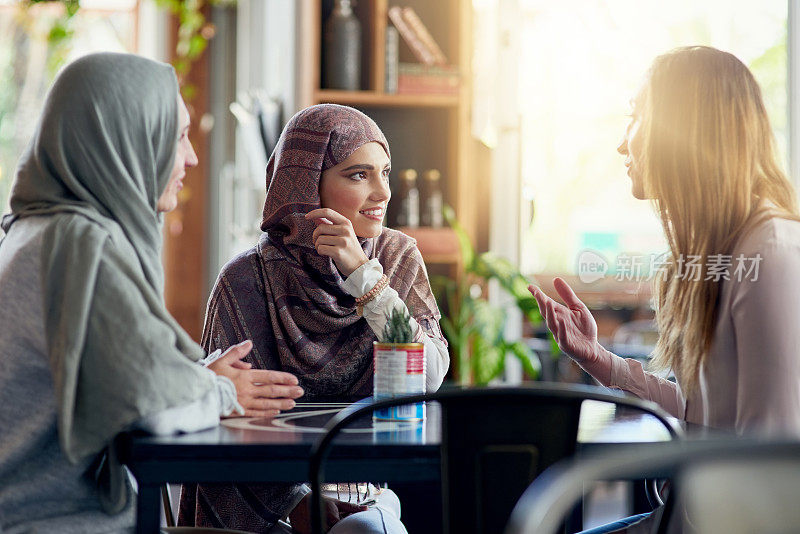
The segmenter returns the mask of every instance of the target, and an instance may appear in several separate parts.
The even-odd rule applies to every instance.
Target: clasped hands
[[[271,417],[276,415],[282,410],[288,410],[295,406],[295,399],[303,395],[304,391],[298,384],[297,378],[292,374],[280,371],[252,369],[252,364],[241,360],[252,350],[252,342],[248,340],[231,347],[218,359],[207,367],[220,376],[225,376],[233,382],[236,388],[238,402],[245,410],[245,417]]]

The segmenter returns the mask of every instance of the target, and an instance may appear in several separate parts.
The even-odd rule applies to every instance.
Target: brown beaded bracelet
[[[359,316],[363,316],[363,305],[375,299],[389,284],[389,278],[385,275],[382,276],[372,289],[362,296],[355,300],[357,307],[357,312]]]

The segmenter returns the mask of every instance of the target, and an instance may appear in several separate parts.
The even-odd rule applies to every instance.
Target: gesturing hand
[[[597,325],[589,310],[564,280],[560,278],[555,278],[554,283],[555,289],[566,305],[562,305],[546,295],[538,288],[532,285],[527,287],[537,302],[541,313],[560,348],[567,354],[583,365],[590,366],[597,361],[600,347],[597,338]]]
[[[351,221],[339,213],[329,208],[321,208],[311,211],[304,216],[308,219],[313,219],[318,226],[314,231],[313,236],[314,246],[320,255],[331,257],[341,273],[346,277],[369,260],[363,250],[353,229]]]
[[[237,393],[237,399],[244,409],[246,417],[270,417],[276,415],[282,410],[288,410],[295,406],[294,399],[303,395],[303,389],[299,387],[297,378],[292,374],[278,371],[250,369],[251,364],[240,361],[252,350],[252,342],[248,340],[231,347],[217,360],[207,367],[217,374],[228,378],[234,383]]]
[[[326,517],[323,518],[323,525],[327,524],[326,530],[336,524],[339,520],[344,518],[351,514],[368,510],[366,506],[359,505],[323,496],[322,498],[326,513]],[[308,493],[290,513],[289,516],[293,532],[300,534],[311,534],[310,510],[311,502],[311,493]]]

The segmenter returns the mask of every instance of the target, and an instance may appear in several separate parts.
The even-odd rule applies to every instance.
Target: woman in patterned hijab
[[[255,346],[247,359],[254,367],[285,371],[296,375],[308,398],[331,397],[364,397],[372,394],[373,370],[372,343],[385,324],[387,312],[394,308],[411,310],[414,339],[426,344],[426,389],[433,392],[440,386],[449,364],[446,344],[439,328],[439,313],[416,242],[404,233],[381,226],[391,194],[389,189],[390,153],[387,141],[375,122],[357,109],[325,103],[300,111],[287,124],[267,165],[267,194],[261,226],[264,232],[256,246],[231,260],[221,271],[209,301],[202,341],[208,351],[227,347],[248,338]],[[220,526],[211,519],[211,510],[236,510],[237,514],[212,514],[236,518],[225,526],[244,529],[264,529],[284,515],[304,496],[302,486],[215,486],[187,487],[181,507],[183,519],[189,524]]]

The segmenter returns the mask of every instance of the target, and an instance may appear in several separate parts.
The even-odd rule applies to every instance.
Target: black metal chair
[[[743,534],[757,532],[796,532],[800,523],[800,509],[797,505],[797,496],[800,492],[800,441],[773,442],[738,439],[716,440],[684,441],[640,445],[633,448],[576,459],[567,459],[551,467],[533,482],[521,497],[510,518],[505,534],[551,534],[559,531],[560,526],[574,503],[581,498],[586,482],[647,477],[670,477],[672,481],[668,502],[650,526],[662,533]]]
[[[594,386],[538,383],[527,387],[472,388],[448,390],[367,404],[355,410],[338,414],[326,425],[324,436],[313,446],[308,477],[312,485],[312,532],[322,533],[322,503],[319,491],[323,476],[322,465],[336,436],[350,423],[379,409],[413,403],[435,401],[440,403],[442,427],[441,458],[444,533],[501,533],[515,503],[533,479],[545,469],[560,460],[574,454],[577,445],[578,425],[583,402],[589,400],[607,402],[617,406],[651,414],[663,424],[673,438],[681,435],[681,430],[673,425],[667,414],[654,404]]]

